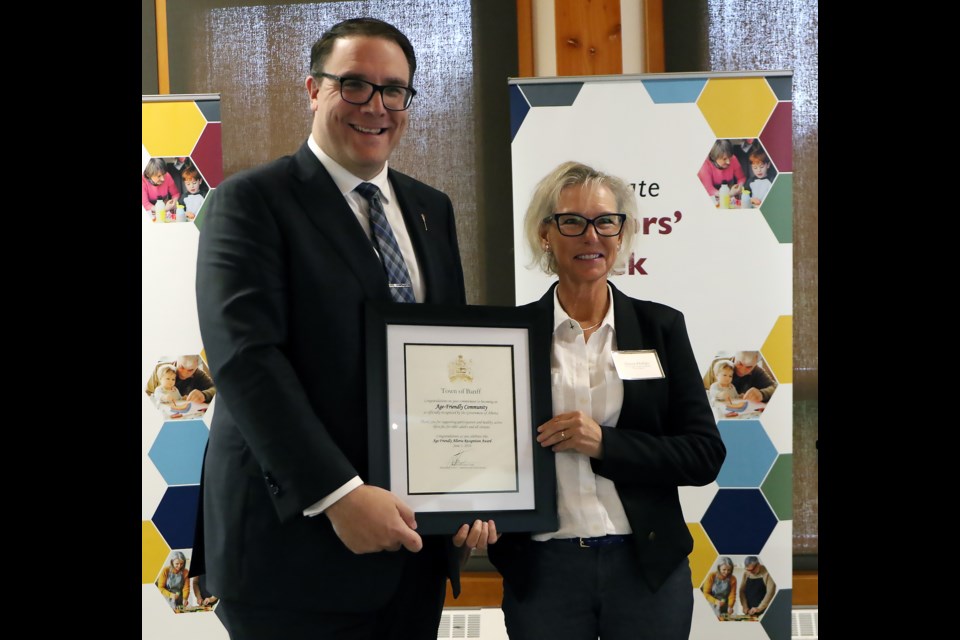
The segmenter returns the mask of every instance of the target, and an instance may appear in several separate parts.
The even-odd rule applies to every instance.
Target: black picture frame
[[[366,355],[369,451],[369,483],[392,491],[414,507],[419,533],[452,535],[464,524],[477,520],[495,520],[498,532],[552,531],[558,528],[555,464],[554,453],[536,442],[537,427],[552,417],[550,373],[551,316],[534,308],[470,305],[450,305],[369,303],[366,308]],[[397,349],[423,346],[423,335],[428,346],[470,349],[478,346],[477,340],[492,342],[498,348],[501,335],[525,341],[527,356],[525,364],[514,365],[513,392],[518,483],[526,487],[525,491],[424,492],[432,506],[417,508],[421,494],[408,493],[410,475],[408,419],[406,412],[399,418],[404,424],[391,423],[391,406],[407,408],[407,375],[406,356],[399,358]],[[401,460],[392,475],[407,478],[407,484],[391,479],[391,460]],[[484,504],[479,508],[462,508],[464,496]],[[527,395],[521,391],[526,380],[530,407],[517,406]],[[411,332],[418,336],[413,343],[397,335]],[[508,504],[524,493],[525,505]],[[469,336],[464,342],[449,340],[450,335]],[[511,362],[519,362],[520,342]],[[400,388],[405,389],[403,398],[398,397]],[[404,431],[397,437],[398,426]]]

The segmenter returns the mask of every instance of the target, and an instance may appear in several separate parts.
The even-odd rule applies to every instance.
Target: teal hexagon
[[[762,492],[770,504],[779,520],[792,520],[792,512],[793,489],[792,482],[792,454],[782,454],[775,461],[761,487]]]
[[[759,207],[763,216],[777,239],[781,243],[792,243],[792,217],[793,173],[779,173],[775,179],[770,191]]]

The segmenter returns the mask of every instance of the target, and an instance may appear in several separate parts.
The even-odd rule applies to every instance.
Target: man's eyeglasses
[[[593,225],[598,235],[608,237],[618,236],[622,232],[626,214],[618,213],[601,215],[591,220],[579,214],[573,213],[556,213],[544,220],[544,222],[554,221],[561,235],[572,237],[580,236],[584,234],[589,226]]]
[[[341,98],[346,102],[357,105],[363,105],[368,103],[376,92],[380,91],[383,104],[386,109],[393,111],[402,111],[408,109],[416,92],[413,88],[394,85],[380,85],[356,78],[346,78],[327,73],[320,73],[321,76],[339,82]]]

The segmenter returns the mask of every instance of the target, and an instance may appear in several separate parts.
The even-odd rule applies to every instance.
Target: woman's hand
[[[487,550],[488,545],[496,543],[499,537],[496,530],[495,522],[491,520],[484,522],[478,519],[474,521],[473,525],[464,524],[453,537],[453,544],[457,547],[462,548],[461,563],[461,567],[465,565],[473,549]]]
[[[537,440],[543,447],[552,447],[552,451],[557,452],[573,450],[598,459],[602,458],[602,431],[599,425],[589,416],[580,411],[559,414],[549,421],[539,426]]]

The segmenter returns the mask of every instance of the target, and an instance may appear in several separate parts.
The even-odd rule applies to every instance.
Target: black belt
[[[575,538],[555,539],[548,540],[547,542],[566,543],[578,544],[582,548],[588,548],[622,543],[631,540],[631,535],[604,535],[606,536],[582,538],[584,537]]]

